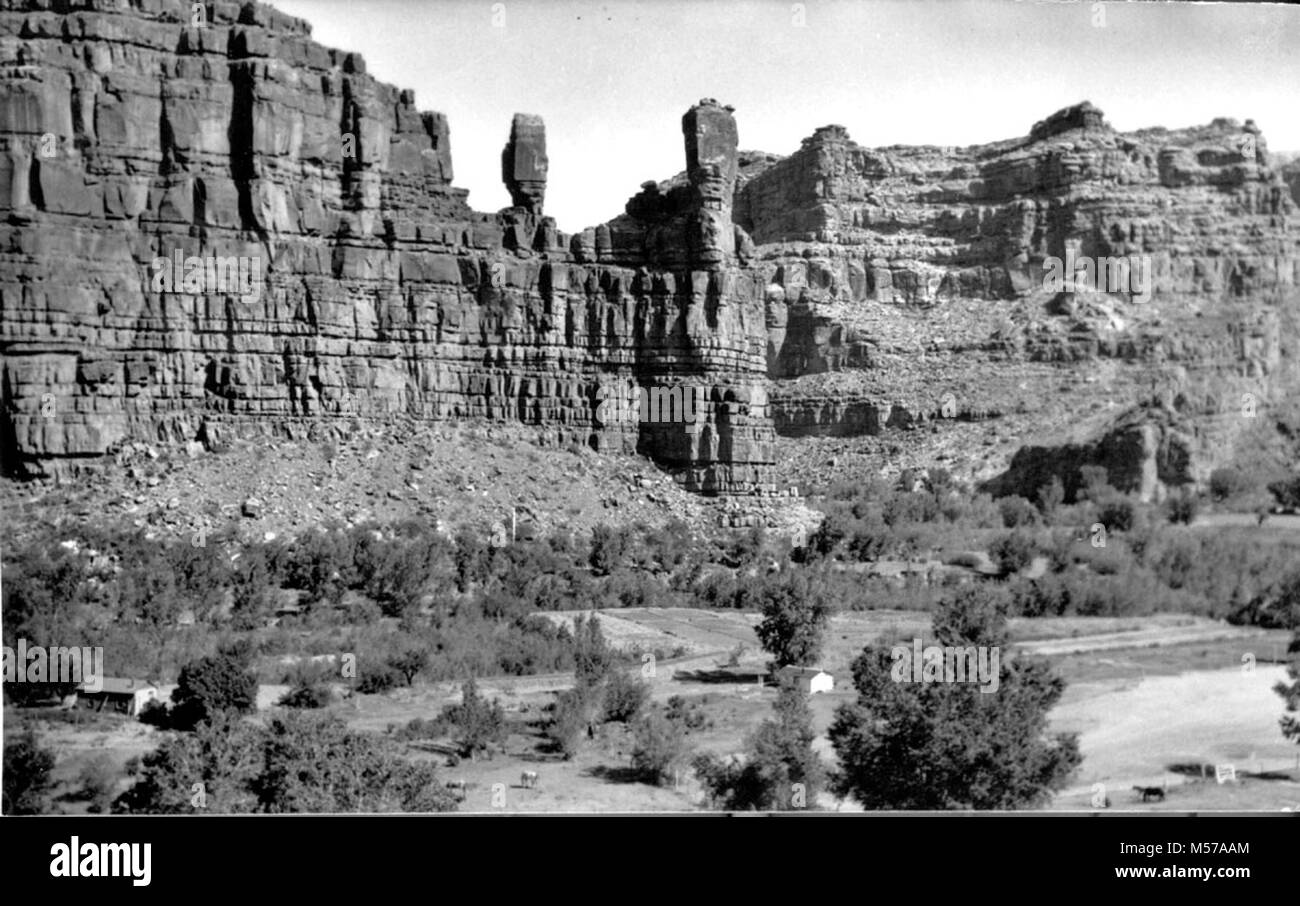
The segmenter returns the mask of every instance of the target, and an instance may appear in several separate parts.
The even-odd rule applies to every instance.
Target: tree
[[[389,666],[403,677],[407,686],[411,686],[416,675],[425,670],[428,665],[428,656],[426,651],[419,649],[408,649],[390,658],[388,662]]]
[[[490,703],[478,693],[476,681],[471,676],[462,687],[462,703],[449,706],[444,710],[444,719],[458,729],[458,745],[462,756],[476,757],[478,752],[487,750],[489,746],[503,743],[507,734],[507,726],[504,711],[499,701],[494,700]]]
[[[1283,698],[1288,712],[1300,712],[1300,630],[1298,630],[1288,649],[1290,657],[1287,672],[1290,682],[1278,682],[1273,689]],[[1300,719],[1289,714],[1283,716],[1280,721],[1284,737],[1300,744]]]
[[[259,811],[274,813],[387,812],[451,811],[457,807],[453,796],[437,780],[436,770],[428,762],[413,763],[401,757],[397,745],[388,739],[349,730],[340,719],[303,712],[292,712],[272,720],[263,739],[263,767],[249,785],[257,797]]]
[[[1050,481],[1044,484],[1038,489],[1037,496],[1038,508],[1045,519],[1050,523],[1055,512],[1064,503],[1065,493],[1064,486],[1059,476],[1054,475]]]
[[[756,628],[757,635],[764,649],[773,656],[775,668],[791,665],[811,665],[820,657],[824,634],[831,612],[830,606],[823,594],[815,587],[806,575],[785,572],[773,581],[764,581],[758,592],[763,619]]]
[[[186,665],[180,672],[177,688],[173,691],[171,719],[177,729],[190,729],[223,711],[248,712],[256,706],[258,684],[255,676],[248,670],[246,661],[237,653],[230,649]]]
[[[826,779],[825,769],[811,745],[816,737],[806,695],[790,684],[784,684],[774,705],[775,717],[767,720],[746,740],[744,758],[724,761],[714,754],[702,754],[694,760],[693,765],[711,802],[717,807],[727,810],[776,810],[806,807],[813,804]]]
[[[1047,715],[1062,694],[1065,684],[1044,661],[1021,656],[996,662],[998,684],[993,692],[974,682],[917,682],[896,680],[891,647],[881,644],[866,648],[852,666],[858,702],[839,707],[828,734],[841,766],[831,785],[840,796],[852,796],[868,809],[1017,809],[1043,803],[1064,784],[1081,760],[1075,735],[1046,735]],[[1008,640],[1003,605],[990,592],[976,586],[942,601],[934,616],[934,630],[939,646],[983,647],[992,666],[992,651],[1001,651]]]
[[[3,811],[5,815],[28,815],[44,813],[47,809],[49,792],[52,783],[50,775],[56,762],[54,754],[41,746],[33,728],[29,726],[17,740],[4,746],[3,762],[4,766]]]
[[[114,803],[117,811],[136,813],[240,813],[440,811],[455,810],[455,799],[437,781],[436,771],[428,763],[414,764],[401,757],[396,744],[382,737],[351,731],[339,719],[305,712],[292,712],[272,719],[266,728],[225,712],[198,726],[193,733],[175,734],[142,759],[138,780]]]
[[[589,563],[596,575],[608,575],[621,565],[630,545],[630,540],[627,532],[621,528],[608,526],[602,523],[594,528],[592,536]]]
[[[579,614],[575,616],[573,632],[575,676],[579,686],[595,686],[605,678],[613,667],[614,655],[607,642],[600,627],[597,617],[594,613],[589,616]]]
[[[649,700],[650,694],[650,686],[634,675],[618,670],[613,670],[608,677],[603,693],[602,710],[602,720],[629,723],[635,719]]]
[[[559,693],[551,710],[551,715],[546,727],[546,734],[554,747],[568,759],[576,755],[584,736],[594,733],[593,726],[600,712],[600,701],[591,686],[579,686]]]
[[[686,761],[689,754],[684,728],[657,710],[640,718],[634,726],[631,760],[633,769],[644,782],[662,786],[669,781]]]

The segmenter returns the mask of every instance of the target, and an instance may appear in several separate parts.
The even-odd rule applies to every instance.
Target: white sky
[[[564,0],[269,0],[275,7],[312,22],[315,41],[362,53],[374,77],[415,91],[417,106],[449,115],[455,184],[469,189],[473,208],[492,212],[510,203],[500,178],[500,155],[514,112],[540,113],[546,121],[550,167],[545,209],[567,233],[611,219],[645,179],[665,179],[685,167],[679,117],[702,96],[735,106],[742,148],[788,154],[818,126],[839,122],[862,145],[917,144],[968,145],[1026,134],[1036,119],[1088,98],[1121,130],[1207,123],[1218,115],[1257,121],[1271,150],[1300,150],[1300,7],[1250,3],[1058,3],[964,0],[790,3],[785,0],[617,0],[605,3]],[[805,26],[795,25],[802,6]]]

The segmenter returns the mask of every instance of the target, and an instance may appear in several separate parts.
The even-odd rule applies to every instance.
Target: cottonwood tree
[[[859,697],[856,703],[840,706],[828,734],[841,766],[831,784],[838,795],[855,797],[867,809],[1017,809],[1041,804],[1062,787],[1081,760],[1075,735],[1047,733],[1047,716],[1066,686],[1044,660],[1000,657],[997,690],[983,693],[979,682],[894,682],[891,646],[881,644],[866,648],[853,664],[853,678]],[[986,589],[972,588],[941,602],[934,616],[934,631],[940,646],[984,646],[1006,648],[1006,620],[998,600]]]
[[[757,635],[764,649],[773,656],[775,668],[791,665],[811,665],[820,657],[826,628],[832,610],[825,597],[805,575],[787,573],[772,581],[764,582],[758,593],[760,608],[763,618],[756,628]]]
[[[812,806],[826,779],[825,768],[812,746],[816,736],[806,695],[791,684],[785,684],[777,695],[773,718],[764,721],[745,743],[743,757],[725,760],[712,753],[701,754],[692,763],[712,805],[727,810],[779,810]]]
[[[173,726],[179,729],[191,729],[221,712],[230,711],[240,713],[252,710],[256,704],[258,682],[241,653],[231,650],[226,650],[187,665],[180,672],[177,688],[173,691],[170,718]]]

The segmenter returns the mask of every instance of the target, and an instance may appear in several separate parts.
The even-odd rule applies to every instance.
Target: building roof
[[[157,690],[156,685],[144,680],[131,678],[111,677],[103,677],[102,686],[99,690],[90,689],[84,681],[77,691],[94,694],[96,692],[110,694],[132,694],[147,689]]]
[[[805,667],[792,665],[788,665],[781,668],[776,672],[783,675],[792,676],[814,677],[827,672],[819,668],[811,667]]]

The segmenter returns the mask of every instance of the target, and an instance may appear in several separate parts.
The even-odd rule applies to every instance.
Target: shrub
[[[504,710],[498,700],[489,702],[479,694],[475,680],[471,677],[462,685],[462,703],[445,707],[442,717],[444,722],[456,728],[459,753],[462,757],[476,758],[479,752],[488,750],[490,746],[503,744],[508,731]]]
[[[397,687],[401,684],[402,679],[400,674],[390,666],[386,664],[381,664],[360,669],[360,678],[357,685],[357,691],[366,694],[381,694]]]
[[[317,709],[326,707],[330,702],[332,697],[330,689],[326,686],[318,684],[297,684],[282,696],[278,703],[282,707],[305,709]]]
[[[1117,495],[1111,495],[1100,500],[1098,504],[1097,520],[1105,525],[1107,532],[1126,532],[1131,530],[1137,522],[1137,508],[1133,501],[1125,497]]]
[[[3,812],[7,815],[39,814],[46,810],[48,803],[48,792],[52,782],[50,775],[55,765],[55,757],[52,752],[42,747],[33,729],[29,727],[16,741],[5,743],[3,758],[4,765]]]
[[[675,774],[685,762],[689,753],[683,727],[657,711],[640,718],[634,726],[633,735],[634,746],[631,757],[632,768],[644,782],[662,785],[673,779]]]
[[[1256,481],[1238,469],[1230,467],[1221,467],[1212,472],[1209,479],[1209,489],[1212,497],[1219,502],[1239,495],[1253,492],[1259,486]]]
[[[91,804],[88,810],[93,813],[100,813],[109,811],[113,800],[118,774],[111,757],[103,752],[90,758],[83,766],[78,777],[78,796]]]
[[[577,753],[584,735],[590,737],[594,735],[593,725],[598,712],[598,702],[594,700],[593,690],[589,687],[580,687],[560,692],[551,708],[551,715],[545,731],[554,748],[563,754],[566,759],[571,758]]]
[[[1194,522],[1199,511],[1200,503],[1195,493],[1185,488],[1180,492],[1173,494],[1167,499],[1165,507],[1168,520],[1172,523],[1190,524]]]
[[[1059,476],[1053,476],[1051,480],[1040,487],[1037,493],[1037,501],[1039,509],[1043,516],[1050,520],[1055,511],[1063,504],[1065,496],[1064,486]]]
[[[650,686],[633,675],[615,669],[610,675],[604,691],[602,720],[629,723],[637,717],[650,698]]]
[[[1004,575],[1017,572],[1031,564],[1036,552],[1036,546],[1031,537],[1021,531],[1013,531],[1001,537],[990,546],[989,555]]]
[[[1001,498],[998,504],[1004,527],[1011,528],[1030,526],[1037,524],[1040,520],[1040,512],[1028,500],[1019,496],[1010,496]]]
[[[1097,501],[1114,494],[1116,490],[1109,485],[1107,469],[1097,465],[1084,465],[1079,468],[1080,481],[1082,486],[1080,496],[1092,501]]]
[[[679,695],[674,695],[669,698],[666,704],[665,717],[669,720],[682,726],[684,730],[689,731],[711,728],[713,724],[712,720],[708,718],[699,704],[691,702]]]
[[[1279,480],[1268,484],[1268,489],[1273,495],[1279,506],[1288,509],[1295,509],[1300,508],[1300,476]]]

